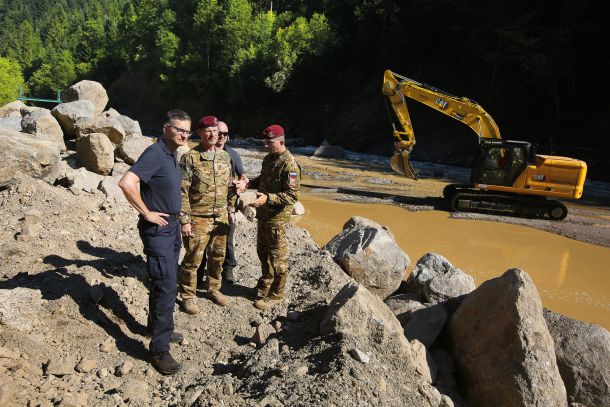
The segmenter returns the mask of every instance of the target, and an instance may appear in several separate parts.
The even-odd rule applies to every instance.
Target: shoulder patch
[[[297,186],[298,174],[295,172],[289,172],[289,187],[293,188]]]

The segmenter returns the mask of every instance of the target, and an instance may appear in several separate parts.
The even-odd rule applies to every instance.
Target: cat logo
[[[544,174],[534,174],[532,177],[533,180],[536,181],[544,181],[545,177]]]

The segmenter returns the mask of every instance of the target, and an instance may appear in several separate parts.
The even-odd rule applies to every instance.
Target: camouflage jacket
[[[268,200],[266,204],[257,209],[257,219],[265,221],[282,221],[287,222],[290,218],[291,213],[294,205],[297,201],[300,188],[300,182],[301,172],[300,168],[292,154],[287,150],[280,154],[267,154],[263,160],[260,176],[250,181],[249,186],[268,195]]]
[[[235,187],[232,183],[233,178],[230,155],[225,151],[207,152],[199,145],[183,155],[180,161],[180,169],[182,178],[181,189],[181,204],[180,221],[182,225],[191,222],[191,216],[213,217],[226,222],[228,210],[233,212],[237,196]]]

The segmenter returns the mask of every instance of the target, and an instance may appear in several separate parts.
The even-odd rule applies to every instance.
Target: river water
[[[444,256],[454,265],[474,277],[477,286],[484,281],[499,276],[508,269],[517,267],[527,272],[535,283],[545,307],[577,319],[598,324],[610,330],[610,248],[584,243],[543,231],[523,226],[476,220],[450,219],[448,213],[439,211],[412,212],[397,206],[376,204],[364,204],[333,201],[305,193],[300,198],[308,213],[295,222],[310,232],[316,242],[321,246],[342,230],[343,225],[351,216],[358,215],[375,221],[388,227],[394,235],[399,246],[407,253],[411,260],[409,272],[420,257],[430,251]]]

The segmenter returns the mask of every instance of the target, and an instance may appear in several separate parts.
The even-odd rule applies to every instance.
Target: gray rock
[[[114,147],[111,141],[104,134],[98,133],[91,133],[83,136],[77,140],[76,146],[77,158],[88,170],[102,175],[106,175],[110,173],[114,164]]]
[[[101,83],[88,80],[83,80],[73,85],[63,92],[62,99],[65,102],[84,101],[82,100],[90,101],[94,108],[94,113],[102,113],[109,100],[107,93]]]
[[[21,117],[10,116],[8,117],[0,118],[0,128],[16,132],[20,132],[22,131],[21,122]]]
[[[597,325],[576,320],[560,314],[544,309],[544,317],[554,342],[555,352],[560,373],[566,388],[569,400],[590,407],[610,406],[610,333],[604,328]]]
[[[143,152],[147,148],[151,145],[153,140],[151,138],[135,134],[126,139],[119,147],[119,150],[122,156],[128,164],[134,164],[138,159]]]
[[[88,100],[81,100],[67,103],[62,103],[53,108],[51,112],[52,114],[57,120],[62,128],[66,137],[73,138],[75,134],[75,123],[80,118],[92,118],[95,114],[94,104]]]
[[[259,347],[265,344],[270,336],[276,333],[276,331],[272,325],[263,323],[256,327],[255,333],[252,339],[254,343],[256,343]]]
[[[402,326],[409,321],[412,313],[418,310],[427,308],[425,307],[427,306],[418,301],[419,295],[410,293],[406,294],[400,294],[389,297],[384,301],[400,322]]]
[[[324,140],[318,148],[314,152],[313,156],[318,157],[341,159],[347,158],[347,153],[342,147],[338,146],[332,146],[328,141]]]
[[[406,253],[397,245],[393,235],[387,228],[365,218],[355,216],[346,222],[341,233],[335,236],[324,248],[328,250],[342,269],[356,281],[383,299],[395,292],[401,283],[410,260]]]
[[[48,375],[61,376],[73,374],[76,363],[76,359],[72,356],[66,356],[68,357],[53,358],[50,360],[46,368],[46,374]]]
[[[451,264],[447,259],[440,255],[433,253],[427,253],[418,261],[413,271],[408,280],[408,285],[415,287],[418,294],[425,298],[426,302],[437,303],[459,297],[469,293],[475,289],[474,279],[469,275],[460,270]]]
[[[467,296],[451,318],[448,327],[452,353],[464,384],[467,402],[473,407],[486,406],[567,406],[566,391],[558,370],[552,339],[543,316],[541,301],[535,286],[528,274],[518,269],[510,269],[500,277],[487,281]]]
[[[103,176],[87,170],[86,168],[80,168],[73,171],[71,175],[70,186],[77,189],[92,193],[98,190],[102,181],[106,178]]]
[[[106,195],[108,201],[119,203],[128,203],[121,189],[119,188],[118,183],[121,177],[111,176],[113,177],[104,177],[100,188],[102,192]]]
[[[125,163],[121,162],[116,162],[113,167],[112,172],[112,176],[115,177],[120,177],[124,175],[130,168],[131,166]]]
[[[115,375],[121,377],[122,377],[130,373],[134,366],[133,362],[129,360],[126,360],[120,365],[116,367],[115,371]]]
[[[0,107],[0,118],[13,117],[22,117],[20,112],[21,108],[25,107],[25,104],[21,101],[15,101],[6,104]]]
[[[413,345],[405,337],[400,323],[385,304],[379,298],[364,287],[354,282],[348,282],[333,299],[320,325],[320,331],[322,335],[336,333],[340,334],[344,343],[351,348],[357,348],[365,352],[375,352],[400,363],[404,363],[404,369],[415,372],[422,357],[420,350],[414,350]],[[420,369],[416,372],[421,375],[423,380],[431,384],[431,375],[428,369]],[[422,359],[426,360],[425,347]]]
[[[293,205],[292,215],[301,216],[305,214],[305,209],[303,205],[300,201],[298,201]]]
[[[125,130],[127,136],[134,135],[142,135],[141,127],[140,126],[138,121],[132,119],[127,116],[123,115],[119,115],[117,118],[121,123],[123,127]]]
[[[19,133],[4,129],[0,129],[0,185],[5,185],[20,176],[25,175],[41,179],[50,183],[54,182],[57,178],[60,167],[60,149],[56,143],[38,139],[34,136],[23,133]]]
[[[364,364],[368,364],[370,361],[370,355],[364,352],[363,352],[356,348],[350,349],[350,353],[354,359]]]
[[[83,373],[87,373],[91,371],[97,367],[97,360],[86,357],[83,357],[80,361],[75,368],[77,372]]]
[[[118,118],[106,117],[102,115],[92,117],[87,117],[79,118],[75,123],[75,133],[77,140],[87,134],[98,133],[105,134],[112,143],[116,146],[122,145],[126,138],[126,132]]]
[[[34,110],[24,115],[21,120],[21,127],[23,132],[30,134],[42,139],[57,143],[60,147],[60,151],[65,152],[66,148],[63,131],[57,120],[53,116],[49,110],[45,109],[37,109],[39,110]]]
[[[109,108],[109,109],[101,113],[107,117],[118,117],[122,115],[118,112],[118,111],[113,108]]]
[[[151,391],[150,386],[146,382],[133,378],[128,378],[124,383],[119,386],[117,390],[123,400],[127,402],[133,403],[142,402],[147,403],[150,399],[150,395]]]
[[[411,312],[408,322],[402,324],[406,338],[410,340],[416,339],[423,343],[428,348],[430,348],[443,329],[447,321],[448,315],[444,308],[439,305],[432,305],[434,306],[427,307]]]

